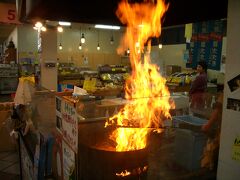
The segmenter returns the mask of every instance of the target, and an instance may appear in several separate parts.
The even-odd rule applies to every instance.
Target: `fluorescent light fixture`
[[[116,26],[106,25],[97,24],[96,23],[95,28],[106,29],[119,30],[120,28],[120,26]]]
[[[71,26],[71,22],[67,22],[59,21],[59,25],[64,26]]]

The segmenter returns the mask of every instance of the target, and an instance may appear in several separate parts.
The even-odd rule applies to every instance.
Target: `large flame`
[[[168,7],[162,0],[150,1],[146,1],[142,3],[129,4],[126,0],[122,0],[119,5],[116,13],[123,24],[127,24],[126,32],[121,42],[121,46],[117,49],[119,53],[123,53],[126,49],[130,48],[130,58],[132,69],[132,73],[125,86],[126,99],[130,100],[130,103],[124,106],[119,113],[110,118],[106,123],[106,125],[115,124],[118,126],[124,126],[121,128],[117,128],[111,136],[111,139],[115,139],[117,143],[116,151],[127,151],[141,149],[146,147],[148,133],[151,127],[157,128],[161,126],[164,119],[171,118],[169,111],[171,107],[171,104],[169,100],[170,94],[165,85],[166,79],[161,76],[159,72],[159,68],[155,65],[151,64],[150,55],[151,43],[148,39],[152,37],[159,37],[161,32],[161,19]],[[147,49],[143,58],[140,58],[144,51],[144,44],[148,41]]]

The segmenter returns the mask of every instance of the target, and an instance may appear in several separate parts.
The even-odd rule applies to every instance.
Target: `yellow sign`
[[[191,39],[192,33],[192,24],[186,24],[185,27],[185,38],[187,39]]]
[[[233,147],[232,150],[232,159],[235,160],[240,161],[240,137],[236,137],[234,141]]]
[[[95,91],[96,82],[96,78],[85,78],[83,85],[83,89],[87,90],[88,91]]]

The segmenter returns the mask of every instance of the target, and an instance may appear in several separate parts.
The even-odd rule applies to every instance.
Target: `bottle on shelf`
[[[216,97],[214,96],[212,96],[211,104],[211,108],[213,108],[216,102]]]

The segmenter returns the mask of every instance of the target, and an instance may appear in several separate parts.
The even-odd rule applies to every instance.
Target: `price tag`
[[[234,143],[232,149],[232,159],[240,162],[240,137],[236,137],[234,141]]]

